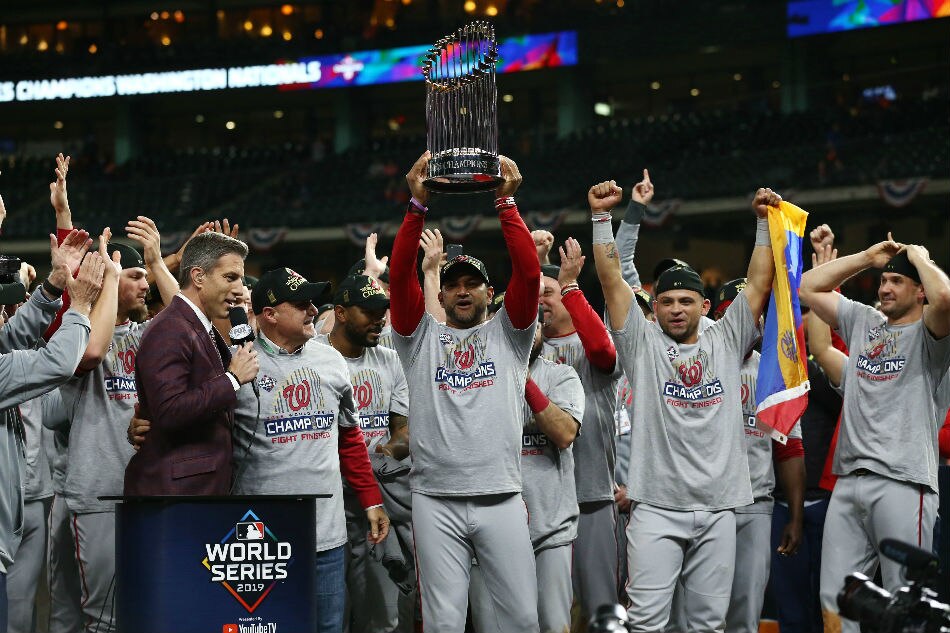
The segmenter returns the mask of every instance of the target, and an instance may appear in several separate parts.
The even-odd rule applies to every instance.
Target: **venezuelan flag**
[[[808,213],[783,200],[778,207],[769,207],[768,222],[775,267],[775,275],[765,324],[761,356],[756,389],[757,415],[760,422],[770,429],[773,438],[784,443],[790,430],[799,419],[807,406],[807,393],[810,388],[808,378],[805,342],[799,299],[799,293],[802,271],[802,245]]]

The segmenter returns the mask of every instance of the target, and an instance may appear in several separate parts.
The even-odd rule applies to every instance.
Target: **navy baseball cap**
[[[347,276],[363,275],[365,272],[366,262],[365,264],[365,258],[359,260],[351,267],[347,273]],[[385,283],[389,283],[389,272],[390,270],[387,264],[384,271],[379,276],[379,280]]]
[[[679,266],[684,266],[689,267],[688,263],[680,259],[674,258],[666,258],[659,261],[654,268],[653,273],[653,277],[654,281],[658,280],[662,273],[671,268]]]
[[[110,257],[117,251],[120,253],[121,257],[120,263],[123,269],[134,268],[144,268],[145,264],[142,255],[134,248],[125,244],[116,242],[108,244],[107,251]]]
[[[721,317],[729,306],[747,286],[747,278],[738,278],[725,283],[720,289],[717,295],[717,303],[714,314],[717,319]]]
[[[916,267],[910,263],[907,250],[902,250],[892,257],[884,267],[882,271],[899,274],[909,277],[916,283],[921,284],[919,273]]]

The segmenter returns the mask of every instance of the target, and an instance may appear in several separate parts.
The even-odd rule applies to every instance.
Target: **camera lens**
[[[887,608],[891,600],[891,594],[882,588],[878,587],[863,574],[853,573],[846,578],[844,587],[837,597],[837,601],[840,613],[844,617],[855,621],[872,623],[881,621],[886,616]]]

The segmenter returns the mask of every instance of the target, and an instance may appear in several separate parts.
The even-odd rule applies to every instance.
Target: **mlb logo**
[[[262,540],[264,537],[264,526],[263,522],[240,522],[236,524],[236,537],[238,541],[249,541]]]
[[[239,633],[238,625],[234,624],[224,624],[222,628],[222,633]]]

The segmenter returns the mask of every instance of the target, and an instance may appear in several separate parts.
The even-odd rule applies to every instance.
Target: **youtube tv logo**
[[[238,624],[224,624],[222,628],[222,633],[239,633]]]

